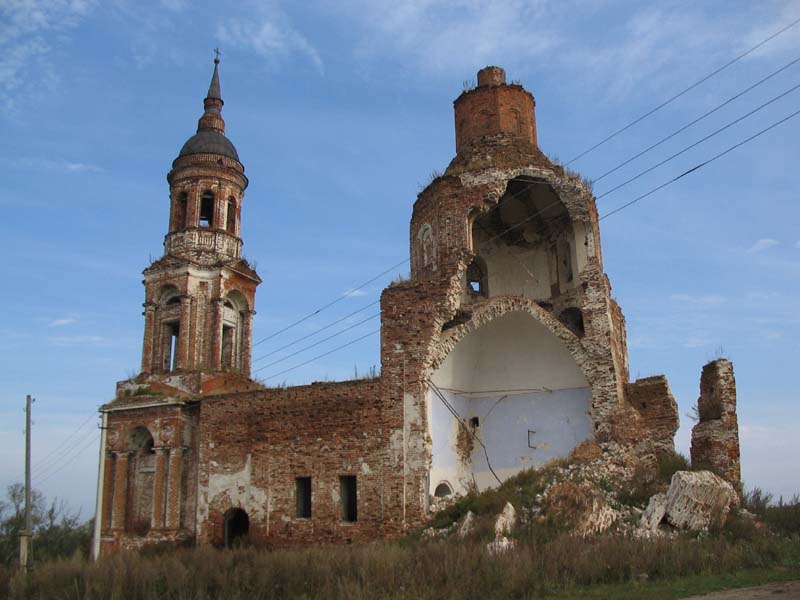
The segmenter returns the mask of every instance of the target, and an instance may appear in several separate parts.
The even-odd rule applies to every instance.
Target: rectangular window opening
[[[310,519],[312,515],[312,508],[311,481],[311,477],[296,477],[296,518]]]
[[[347,522],[357,522],[357,483],[356,476],[340,476],[340,494],[342,509],[342,521]]]
[[[176,370],[177,366],[178,341],[179,339],[179,323],[175,323],[168,326],[169,328],[169,345],[167,350],[168,356],[166,362],[168,371],[172,371]]]

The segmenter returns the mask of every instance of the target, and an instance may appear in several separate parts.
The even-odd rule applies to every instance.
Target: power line
[[[367,322],[380,316],[380,313],[376,313],[327,337],[277,360],[262,366],[252,372],[257,372],[269,367],[287,360],[292,357],[302,353],[325,342],[351,330]]]
[[[645,170],[630,178],[598,196],[595,198],[598,200],[623,187],[649,173],[661,166],[731,127],[796,90],[800,87],[800,83],[792,87],[743,115],[711,133],[668,157]]]
[[[472,436],[474,440],[478,442],[482,448],[483,448],[488,467],[492,474],[501,486],[503,482],[498,476],[491,464],[488,453],[488,449],[478,436],[474,429],[469,428],[455,409],[446,399],[437,386],[429,380],[426,380],[429,386],[439,398],[440,400],[466,432]]]
[[[73,431],[64,438],[61,443],[54,448],[34,465],[34,470],[40,470],[44,468],[48,462],[52,462],[51,456],[57,460],[58,457],[53,456],[58,452],[69,442],[71,438],[75,437],[80,430],[96,416],[93,412]]]
[[[679,175],[651,190],[641,195],[613,210],[603,215],[599,220],[602,220],[619,212],[688,175],[704,167],[727,154],[735,149],[740,147],[794,117],[800,114],[800,109],[741,141],[731,146],[707,160],[692,167]]]
[[[645,198],[722,157],[735,149],[744,145],[799,114],[800,109],[743,140],[731,146],[707,160],[693,167],[668,181],[637,197],[625,204],[600,217],[601,220],[619,212]],[[269,379],[294,370],[347,347],[380,331],[378,329],[311,359],[264,378]],[[490,238],[487,242],[493,241],[513,230],[518,228],[555,205],[559,204],[561,200],[557,200],[552,203]],[[313,347],[321,342],[308,347]]]
[[[54,462],[51,463],[34,474],[37,480],[43,477],[61,469],[69,460],[69,458],[80,445],[85,443],[89,438],[93,439],[96,434],[95,430],[90,430],[72,445],[63,451]]]
[[[48,474],[39,477],[36,484],[40,485],[44,483],[60,472],[75,461],[81,454],[94,445],[94,443],[98,441],[96,436],[92,436],[84,446],[77,450],[70,459],[59,467]]]
[[[592,178],[592,183],[596,183],[628,164],[634,160],[640,157],[704,119],[767,81],[800,61],[800,57],[798,57],[730,98],[702,115],[631,157],[596,178]]]
[[[292,346],[295,344],[314,336],[347,319],[366,310],[367,309],[379,303],[381,300],[376,300],[320,328],[302,337],[296,339],[288,343],[283,346],[272,351],[257,358],[252,361],[254,363],[264,359]]]
[[[280,375],[287,373],[331,354],[354,344],[370,336],[380,332],[380,327],[360,337],[315,357],[304,362],[284,370],[265,377],[264,380],[272,379]]]
[[[355,292],[359,291],[370,284],[399,267],[410,261],[410,258],[407,258],[396,264],[345,293],[326,304],[279,330],[273,333],[253,344],[254,347],[296,326],[318,314],[324,310],[351,296]]]
[[[700,85],[710,79],[786,31],[800,23],[800,17],[752,47],[681,91],[671,97],[657,106],[636,119],[579,154],[564,164],[567,165],[571,164],[609,141],[666,106],[672,102]]]
[[[798,88],[799,85],[790,89],[691,145],[600,195],[596,199],[604,197],[670,161],[760,110]],[[693,125],[701,120],[799,61],[800,57],[780,68],[713,109],[643,151],[621,163],[595,180],[596,181],[605,177]],[[407,263],[411,259],[407,258],[398,263],[317,309],[253,344],[254,347],[304,322],[348,297],[397,268]],[[254,363],[293,345],[311,337],[356,314],[368,308],[365,306],[318,329],[281,347],[255,359]],[[553,202],[524,221],[513,226],[489,240],[491,241],[516,228],[523,223],[540,214],[559,203]],[[514,197],[528,191],[524,188],[507,198]],[[799,19],[771,37],[773,37],[799,22]],[[498,201],[487,213],[497,209],[501,205]],[[773,38],[768,38],[759,45],[762,45]],[[749,52],[760,46],[754,46]],[[379,300],[369,305],[377,304]]]

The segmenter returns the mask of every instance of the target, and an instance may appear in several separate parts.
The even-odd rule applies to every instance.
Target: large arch
[[[429,379],[431,384],[427,396],[428,430],[431,440],[430,494],[443,481],[451,482],[456,493],[464,493],[472,484],[483,490],[523,469],[540,465],[554,458],[566,456],[576,445],[594,435],[592,383],[596,380],[589,355],[576,335],[534,302],[516,297],[495,298],[476,309],[470,320],[447,331],[438,343]]]

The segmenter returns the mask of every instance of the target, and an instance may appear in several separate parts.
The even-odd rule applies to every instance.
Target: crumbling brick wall
[[[626,397],[628,401],[638,412],[642,418],[641,423],[643,431],[641,437],[652,442],[653,448],[657,454],[674,452],[674,437],[679,425],[679,415],[677,403],[671,392],[666,377],[662,375],[658,375],[641,379],[626,385]]]
[[[736,489],[741,491],[740,452],[736,399],[736,387],[732,363],[726,359],[717,359],[705,365],[702,371],[700,385],[700,396],[697,404],[699,420],[692,430],[691,453],[692,466],[696,468],[708,468],[730,482]]]
[[[402,513],[402,496],[387,494],[383,484],[387,474],[384,466],[387,447],[382,420],[379,378],[230,394],[202,399],[200,410],[199,455],[198,541],[219,545],[223,543],[225,515],[232,508],[244,509],[249,519],[249,539],[256,543],[277,546],[293,544],[375,540],[385,535],[384,521]],[[342,520],[339,485],[339,476],[356,476],[358,514],[355,523]],[[311,519],[298,518],[296,512],[296,481],[297,477],[311,477]]]

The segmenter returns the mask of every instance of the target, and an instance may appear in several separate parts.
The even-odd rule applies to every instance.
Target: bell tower
[[[223,105],[217,56],[214,61],[214,70],[196,133],[183,145],[167,176],[170,190],[170,217],[164,243],[164,255],[144,270],[145,302],[145,325],[141,369],[143,374],[155,374],[230,371],[249,376],[255,294],[260,278],[241,255],[241,206],[248,181],[234,145],[225,135],[225,123],[221,113]]]

